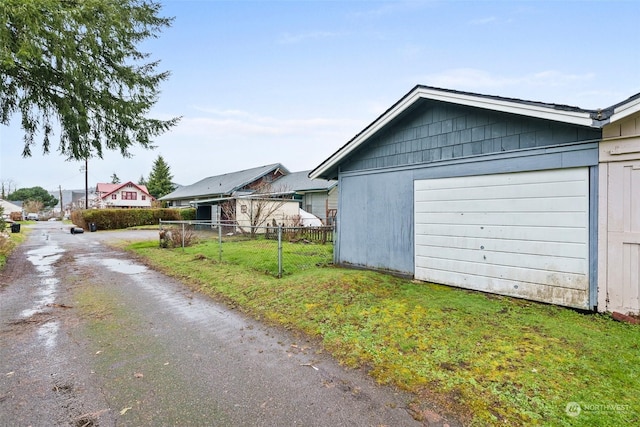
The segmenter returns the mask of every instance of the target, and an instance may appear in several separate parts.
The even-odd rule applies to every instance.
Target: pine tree
[[[173,177],[170,172],[170,168],[161,155],[154,161],[153,167],[146,184],[150,194],[156,198],[159,198],[171,192],[175,189],[175,185],[172,182]]]
[[[149,54],[138,49],[146,40],[157,37],[161,30],[170,26],[173,19],[160,16],[161,3],[150,0],[123,0],[119,1],[1,0],[0,6],[0,124],[8,126],[15,118],[24,131],[23,157],[30,157],[37,137],[42,137],[42,153],[50,153],[54,129],[60,136],[58,151],[69,159],[84,160],[93,157],[102,158],[104,150],[116,150],[128,158],[132,146],[152,148],[153,138],[167,131],[177,123],[179,118],[164,120],[150,118],[149,114],[158,99],[161,83],[169,78],[169,72],[157,71],[159,61],[149,59]]]

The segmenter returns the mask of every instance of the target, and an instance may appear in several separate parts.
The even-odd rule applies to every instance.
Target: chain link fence
[[[220,262],[230,263],[243,266],[278,277],[315,267],[332,264],[333,258],[334,226],[311,227],[255,226],[239,226],[235,224],[204,221],[164,221],[160,220],[159,246],[167,248],[180,248],[193,254]]]

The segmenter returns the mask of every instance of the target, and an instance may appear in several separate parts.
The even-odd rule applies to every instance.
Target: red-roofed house
[[[129,181],[129,182],[117,184],[105,183],[98,183],[95,190],[96,196],[96,202],[94,206],[98,208],[149,208],[155,199],[149,193],[145,185],[140,185]]]

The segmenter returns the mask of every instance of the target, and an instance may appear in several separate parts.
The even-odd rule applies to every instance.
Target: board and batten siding
[[[572,168],[551,170],[415,181],[415,277],[421,280],[580,308],[589,309],[589,168]]]
[[[600,145],[599,243],[598,296],[598,307],[608,311],[616,311],[624,313],[640,314],[640,112],[604,128],[604,138]]]

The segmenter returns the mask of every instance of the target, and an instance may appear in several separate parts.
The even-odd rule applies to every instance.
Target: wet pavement
[[[415,421],[409,408],[413,397],[398,390],[377,385],[362,371],[344,369],[312,342],[279,329],[266,326],[187,288],[180,283],[146,267],[127,254],[107,245],[108,241],[157,239],[157,232],[152,230],[71,234],[69,228],[58,223],[38,223],[28,239],[10,258],[0,281],[0,425],[48,426],[53,425],[93,426],[188,425],[233,426],[426,426],[426,421]]]

